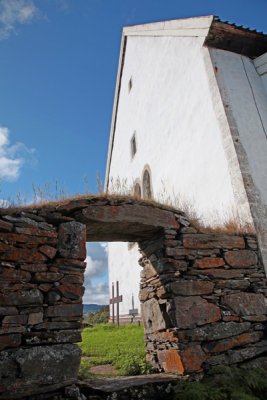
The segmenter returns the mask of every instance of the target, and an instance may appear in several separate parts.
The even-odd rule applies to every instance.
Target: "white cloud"
[[[39,17],[40,13],[39,9],[34,4],[33,0],[0,0],[0,39],[7,39],[11,33],[16,33],[16,26],[19,24],[27,24],[32,22]]]
[[[102,282],[94,283],[93,284],[91,280],[87,280],[87,282],[85,285],[85,292],[83,296],[83,303],[86,304],[98,304],[102,305],[109,304],[109,300],[108,283],[106,282]]]
[[[106,249],[107,247],[107,243],[89,242],[86,244],[87,252],[87,256],[85,261],[87,262],[87,266],[85,272],[85,277],[91,278],[100,277],[104,276],[106,274],[108,262],[107,261],[107,253]]]
[[[107,243],[91,242],[87,242],[86,245],[87,251],[87,255],[86,260],[87,264],[85,272],[85,281],[84,279],[85,292],[83,298],[83,303],[88,304],[92,303],[101,304],[108,304],[109,300],[108,284],[106,280],[107,266]],[[98,280],[103,276],[103,282]]]
[[[14,145],[10,145],[9,138],[9,132],[8,128],[0,126],[0,180],[2,179],[10,181],[16,180],[19,177],[22,166],[27,162],[33,159],[34,149],[30,149],[26,147],[23,143],[18,142]]]

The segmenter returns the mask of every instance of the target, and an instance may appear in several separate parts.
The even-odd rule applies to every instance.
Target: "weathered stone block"
[[[42,261],[46,260],[46,258],[43,254],[39,253],[37,249],[16,248],[14,247],[7,252],[5,252],[1,255],[1,259],[4,260],[19,262],[26,262],[33,263],[37,261]]]
[[[42,283],[45,282],[51,283],[49,282],[54,282],[58,281],[63,278],[64,275],[56,272],[39,272],[34,275],[34,278],[36,280],[34,281]]]
[[[212,353],[218,353],[226,351],[234,347],[240,347],[247,344],[257,342],[262,338],[263,334],[262,332],[256,332],[252,333],[245,333],[238,336],[236,336],[229,338],[230,339],[219,341],[221,342],[205,344],[204,349],[209,352]]]
[[[241,315],[247,316],[267,314],[267,298],[261,294],[242,292],[239,293],[235,293],[224,296],[222,300],[222,304],[226,305],[232,309],[236,314]]]
[[[245,268],[250,266],[255,265],[258,263],[258,259],[257,255],[254,251],[250,250],[239,250],[237,251],[230,251],[226,253],[225,254],[225,259],[229,265],[235,268]]]
[[[28,317],[27,315],[14,315],[12,316],[7,316],[3,318],[2,324],[26,324]]]
[[[2,220],[0,220],[0,230],[3,232],[11,232],[12,230],[13,224]]]
[[[82,316],[83,310],[83,305],[81,304],[65,304],[67,305],[63,305],[51,306],[46,309],[45,314],[47,317],[51,317],[70,316]]]
[[[0,316],[14,315],[18,314],[18,311],[16,307],[4,307],[0,306]]]
[[[228,269],[206,269],[208,270],[191,271],[190,274],[193,275],[206,275],[213,278],[220,279],[226,279],[241,278],[244,276],[243,271],[244,270],[239,270],[237,271]]]
[[[170,285],[170,289],[175,295],[192,296],[197,295],[208,294],[212,293],[213,289],[215,285],[214,283],[205,281],[192,281],[180,280],[182,281],[172,282]]]
[[[190,346],[188,347],[184,350],[180,352],[182,361],[185,371],[185,373],[189,372],[193,372],[199,370],[201,367],[206,358],[206,356],[202,349],[200,345],[195,345],[197,346]]]
[[[46,255],[49,259],[53,259],[55,257],[57,250],[53,247],[46,245],[44,245],[39,248],[39,250],[40,252]]]
[[[21,375],[27,380],[33,380],[37,379],[41,384],[63,381],[76,376],[79,368],[81,353],[81,351],[77,345],[71,344],[62,344],[58,345],[54,345],[47,347],[38,346],[25,349],[20,349],[14,353],[12,358],[15,359],[19,366]],[[43,363],[39,363],[41,359]]]
[[[199,259],[195,260],[194,265],[194,267],[199,268],[204,268],[202,269],[209,268],[214,268],[219,267],[225,265],[225,260],[224,262],[223,258],[217,257],[206,257]]]
[[[25,332],[23,335],[23,342],[30,345],[37,344],[41,344],[62,343],[76,343],[81,341],[82,340],[81,336],[81,332],[78,330],[61,330],[59,331],[37,332]]]
[[[58,250],[61,257],[68,258],[72,258],[85,259],[86,255],[86,246],[85,248],[86,240],[86,226],[78,222],[72,221],[70,222],[62,223],[59,227],[58,240],[59,238],[58,246]]]
[[[159,362],[160,365],[166,373],[172,373],[180,375],[183,375],[184,369],[181,359],[177,350],[171,349],[169,350],[159,350],[157,351],[157,355]]]
[[[31,274],[28,272],[21,270],[17,270],[13,268],[7,268],[1,267],[0,272],[0,280],[16,282],[24,281],[28,282],[31,278]]]
[[[19,374],[19,369],[17,364],[12,358],[12,351],[5,350],[0,353],[0,387],[2,392],[10,385],[12,385],[13,385],[17,378]],[[11,386],[11,390],[12,390],[12,386]]]
[[[40,312],[36,313],[30,313],[28,317],[28,324],[31,325],[35,325],[43,322],[43,312]]]
[[[221,313],[219,307],[215,306],[216,305],[210,303],[206,300],[198,296],[194,296],[190,297],[176,297],[174,300],[174,309],[171,313],[172,319],[175,318],[174,325],[180,329],[193,328],[199,325],[203,325],[208,323],[215,322],[221,319]]]
[[[248,331],[251,325],[249,322],[238,323],[234,322],[218,322],[202,327],[196,328],[193,330],[183,332],[186,336],[186,339],[189,339],[193,341],[210,341],[219,340],[230,337],[238,335],[244,332]]]
[[[6,348],[11,348],[18,347],[21,343],[21,334],[11,334],[7,335],[1,335],[0,338],[0,351],[1,351]],[[1,370],[1,365],[0,368]]]
[[[56,290],[52,290],[48,292],[45,297],[45,302],[48,304],[53,304],[57,302],[61,299],[61,297],[60,293]]]
[[[237,290],[235,289],[242,290],[246,290],[250,285],[250,281],[247,279],[238,280],[236,279],[233,280],[229,279],[231,280],[217,281],[216,284],[216,288],[227,288]]]
[[[239,236],[226,235],[222,234],[218,234],[214,233],[215,234],[185,234],[181,235],[183,241],[184,247],[193,249],[204,248],[209,249],[207,248],[213,249],[217,248],[220,249],[224,248],[228,249],[239,248],[241,249],[245,247],[245,243],[243,238]]]
[[[58,285],[58,289],[62,295],[68,299],[76,300],[81,299],[84,293],[85,288],[84,287],[80,285],[76,285],[68,284],[66,282],[66,284],[59,286]]]
[[[29,305],[31,304],[36,305],[43,304],[43,296],[41,292],[37,289],[34,289],[30,290],[22,290],[4,294],[0,294],[0,303],[5,306],[18,306]]]
[[[54,321],[52,322],[46,322],[36,325],[35,328],[37,330],[58,330],[62,329],[63,330],[68,329],[66,330],[73,329],[81,329],[82,327],[82,323],[80,322],[72,322],[58,321]]]
[[[151,333],[166,328],[166,324],[162,313],[158,302],[156,299],[153,298],[141,304],[141,313],[144,324],[144,327],[145,333]]]

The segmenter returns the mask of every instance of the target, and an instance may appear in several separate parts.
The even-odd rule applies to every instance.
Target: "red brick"
[[[230,251],[226,253],[225,254],[225,258],[228,264],[233,267],[236,268],[244,268],[249,267],[258,263],[258,258],[256,253],[251,250],[238,250],[234,251]]]
[[[206,257],[194,261],[194,267],[201,268],[213,268],[223,266],[225,263],[223,259],[218,257],[213,258],[211,257]]]

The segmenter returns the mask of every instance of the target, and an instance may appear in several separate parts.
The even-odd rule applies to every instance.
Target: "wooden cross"
[[[122,295],[119,295],[119,281],[116,281],[116,296],[115,298],[114,289],[114,283],[112,283],[112,297],[110,300],[110,304],[112,304],[112,322],[115,323],[115,312],[114,308],[115,302],[117,305],[117,324],[119,327],[119,303],[122,302]]]

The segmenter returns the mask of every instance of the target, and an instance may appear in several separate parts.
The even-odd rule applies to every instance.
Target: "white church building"
[[[170,203],[186,212],[194,212],[204,225],[217,226],[229,221],[237,221],[240,225],[257,233],[264,265],[267,271],[267,35],[223,22],[213,16],[159,22],[123,28],[106,170],[105,189],[108,193],[131,191],[145,198],[151,197],[160,202]],[[122,297],[119,307],[121,323],[130,321],[133,315],[136,320],[140,310],[138,297],[141,268],[138,264],[139,254],[137,245],[125,243],[110,243],[108,252],[110,299],[112,295],[112,285],[119,283],[119,293]]]

